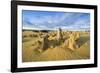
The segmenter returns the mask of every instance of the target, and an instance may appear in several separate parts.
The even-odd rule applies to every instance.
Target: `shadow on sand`
[[[83,36],[85,37],[80,37],[80,38],[76,40],[76,44],[77,43],[79,47],[81,46],[89,40],[90,40],[90,37],[88,36]]]

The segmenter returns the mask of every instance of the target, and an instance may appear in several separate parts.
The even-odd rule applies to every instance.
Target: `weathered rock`
[[[42,45],[42,50],[46,50],[47,49],[49,45],[48,46],[49,40],[48,39],[48,35],[47,35],[43,38]]]
[[[59,30],[57,32],[57,40],[59,44],[60,44],[63,38],[62,33],[62,31],[60,27]]]
[[[70,49],[74,51],[77,47],[78,49],[78,44],[77,46],[75,39],[76,41],[76,38],[74,34],[72,32],[69,36],[69,39],[65,41],[66,46],[69,50]]]

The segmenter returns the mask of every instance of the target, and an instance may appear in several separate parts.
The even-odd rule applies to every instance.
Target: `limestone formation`
[[[78,49],[78,44],[77,46],[75,39],[76,41],[76,38],[74,34],[72,33],[69,35],[69,39],[65,41],[66,46],[69,50],[70,49],[74,51],[77,47]],[[78,35],[78,37],[79,37],[79,36]]]
[[[61,42],[63,37],[62,36],[62,29],[60,27],[59,30],[57,32],[57,40],[60,45]]]
[[[47,35],[45,36],[44,37],[42,43],[42,50],[46,50],[47,49],[49,45],[48,44],[49,40],[48,39],[48,35]]]

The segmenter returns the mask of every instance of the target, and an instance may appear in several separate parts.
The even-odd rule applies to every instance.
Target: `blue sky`
[[[23,10],[22,13],[22,19],[23,25],[23,29],[33,29],[48,30],[54,30],[59,28],[69,30],[89,30],[90,28],[90,14],[88,13],[82,13],[68,12],[58,12],[44,11],[37,11],[27,10]]]

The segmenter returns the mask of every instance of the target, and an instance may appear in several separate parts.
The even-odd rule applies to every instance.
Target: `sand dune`
[[[42,53],[38,55],[33,58],[33,61],[51,61],[55,60],[53,61],[58,60],[75,60],[88,59],[89,57],[89,49],[85,47],[87,47],[86,42],[85,44],[76,50],[74,51],[71,50],[66,48],[67,49],[63,48],[65,49],[59,48],[57,48],[49,49]],[[84,48],[83,49],[83,47],[84,47]]]

